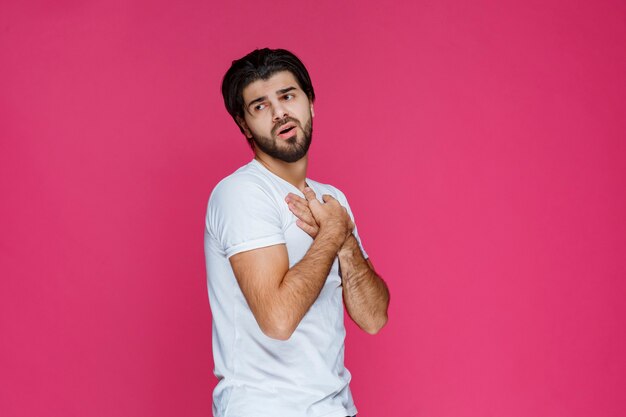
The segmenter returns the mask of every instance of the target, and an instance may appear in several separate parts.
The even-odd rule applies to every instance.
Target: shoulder
[[[217,184],[213,190],[209,199],[209,206],[226,203],[242,204],[252,199],[256,199],[270,196],[271,192],[271,185],[253,164],[247,164],[223,179]]]
[[[206,225],[208,232],[219,238],[225,248],[231,244],[230,239],[240,242],[256,239],[258,236],[269,235],[268,229],[273,233],[281,228],[282,220],[280,209],[271,183],[254,165],[248,164],[236,171],[219,182],[213,190],[209,199],[206,217]]]

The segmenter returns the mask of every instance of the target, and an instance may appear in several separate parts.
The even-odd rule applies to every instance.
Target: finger
[[[308,206],[300,204],[296,204],[292,202],[288,205],[290,210],[295,216],[309,224],[314,225],[318,225],[314,218]]]
[[[297,217],[309,224],[316,226],[317,222],[314,217],[311,211],[310,211],[307,206],[306,210],[302,210]]]
[[[306,187],[303,192],[304,195],[306,199],[309,203],[317,201],[315,192],[309,187]]]
[[[332,196],[328,194],[324,194],[322,197],[323,201],[326,203],[327,203],[334,200],[336,201],[333,196]]]
[[[308,234],[313,236],[316,235],[319,230],[319,228],[306,223],[301,220],[297,220],[296,223],[298,227],[299,227]]]
[[[290,204],[294,205],[299,211],[306,212],[310,212],[309,204],[306,200],[302,199],[301,201],[292,200],[291,199]]]
[[[297,205],[292,202],[288,203],[288,205],[289,210],[296,216],[298,217],[302,217],[304,213],[304,211],[301,207]]]
[[[285,199],[291,212],[299,218],[303,220],[312,225],[316,225],[316,222],[311,211],[309,206],[309,202],[305,199],[293,193],[289,193]]]
[[[293,193],[288,193],[286,197],[285,196],[285,201],[288,203],[292,202],[301,201],[305,203],[306,203],[306,199],[303,198]]]
[[[290,201],[306,205],[308,204],[306,199],[295,194],[291,193],[288,196],[290,200]]]

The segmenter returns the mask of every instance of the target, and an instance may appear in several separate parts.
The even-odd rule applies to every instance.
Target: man
[[[234,62],[224,77],[222,91],[227,109],[252,147],[254,159],[218,184],[211,194],[206,217],[205,242],[209,296],[213,319],[213,349],[216,375],[219,381],[214,392],[213,412],[215,417],[343,417],[357,414],[349,389],[350,373],[344,368],[344,346],[343,301],[351,318],[366,332],[375,334],[386,324],[389,295],[386,285],[376,273],[362,248],[345,195],[333,187],[306,178],[308,148],[311,143],[314,93],[308,71],[296,56],[285,50],[258,49]]]

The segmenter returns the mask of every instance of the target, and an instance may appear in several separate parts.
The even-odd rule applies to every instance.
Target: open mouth
[[[297,133],[296,129],[297,125],[293,123],[288,123],[283,126],[277,131],[277,136],[282,139],[287,139],[293,137]]]
[[[279,131],[279,135],[285,134],[295,129],[295,126],[289,126]]]

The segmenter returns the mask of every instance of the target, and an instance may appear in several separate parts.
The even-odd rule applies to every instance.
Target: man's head
[[[289,162],[293,162],[305,155],[311,140],[313,103],[315,97],[309,74],[300,60],[290,52],[282,49],[272,50],[266,48],[254,51],[239,60],[233,61],[232,65],[225,75],[222,84],[222,92],[226,108],[248,140],[253,149],[257,148],[273,157]],[[282,131],[290,127],[295,127],[291,133]]]

